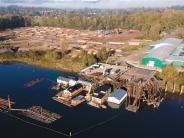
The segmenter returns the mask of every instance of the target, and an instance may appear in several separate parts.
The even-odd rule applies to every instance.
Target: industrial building
[[[127,92],[125,90],[121,89],[118,89],[114,90],[114,91],[108,98],[108,102],[117,104],[121,104],[121,102],[122,102],[126,99],[127,95]]]
[[[67,87],[68,86],[73,86],[77,84],[77,81],[73,79],[75,78],[68,78],[60,76],[57,78],[57,83],[61,85],[63,85]]]
[[[65,78],[65,77],[60,76],[57,78],[57,82],[58,84],[69,85],[70,78],[69,80],[69,78]]]
[[[154,67],[163,67],[169,64],[171,64],[177,66],[184,66],[184,46],[183,39],[171,38],[166,38],[168,39],[164,39],[160,40],[149,46],[149,53],[145,56],[143,58],[141,62],[142,62],[142,64],[147,66]]]
[[[65,90],[64,91],[64,95],[71,97],[73,97],[80,93],[83,89],[83,86],[81,84],[77,84],[73,86],[72,86]]]
[[[102,105],[107,99],[112,90],[112,89],[111,85],[107,84],[103,84],[105,85],[100,86],[95,89],[93,94],[92,97],[92,102],[97,104]]]
[[[104,84],[104,85],[97,87],[94,91],[94,95],[98,96],[101,92],[102,93],[107,94],[105,93],[110,93],[112,89],[111,85],[107,84]]]

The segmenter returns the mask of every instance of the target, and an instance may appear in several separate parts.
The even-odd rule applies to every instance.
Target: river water
[[[81,138],[113,138],[111,137],[117,138],[121,137],[132,138],[138,137],[139,138],[184,138],[184,97],[173,96],[163,102],[158,110],[155,110],[147,106],[143,108],[137,113],[133,113],[125,111],[124,105],[118,109],[114,109],[109,107],[106,109],[97,109],[86,104],[76,108],[69,108],[52,100],[51,97],[55,95],[56,93],[50,89],[53,82],[50,80],[56,81],[56,78],[60,75],[71,75],[63,72],[55,71],[23,64],[9,64],[7,65],[0,65],[0,98],[7,98],[8,94],[15,103],[14,108],[26,108],[35,105],[43,106],[44,108],[62,115],[62,118],[50,125],[46,125],[30,119],[23,117],[16,113],[13,113],[13,115],[18,117],[30,123],[22,122],[22,121],[9,116],[5,114],[0,114],[0,138],[48,138],[63,138],[66,137],[58,133],[64,133],[68,135],[71,132],[72,135],[77,134],[72,137]],[[24,87],[24,84],[37,77],[43,77],[46,79],[44,81],[30,88]],[[37,126],[29,124],[32,123],[37,125]]]

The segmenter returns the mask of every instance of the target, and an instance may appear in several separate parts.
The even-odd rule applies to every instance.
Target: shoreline
[[[55,68],[43,66],[42,65],[34,64],[22,61],[16,60],[0,60],[0,64],[23,64],[37,67],[41,67],[42,68],[51,70],[56,71],[64,72],[69,74],[78,75],[79,75],[79,72],[68,69],[64,68],[66,69],[62,68],[57,69],[55,66]]]
[[[14,64],[18,63],[32,66],[39,67],[50,70],[63,72],[69,74],[79,76],[79,73],[81,72],[70,70],[72,69],[63,68],[59,67],[61,68],[57,68],[57,66],[53,67],[54,66],[44,66],[44,64],[39,64],[39,62],[35,62],[35,65],[34,62],[24,61],[19,61],[22,59],[18,60],[8,59],[3,60],[5,59],[0,59],[0,64]],[[169,94],[180,94],[180,91],[178,90],[175,91],[175,93],[172,92],[172,89],[170,92],[169,90],[166,92],[165,93]],[[164,87],[161,86],[161,87],[164,91]]]

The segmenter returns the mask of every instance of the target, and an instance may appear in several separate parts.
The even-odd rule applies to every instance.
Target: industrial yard
[[[110,51],[115,51],[117,54],[122,56],[121,52],[125,49],[131,47],[130,50],[131,53],[131,49],[136,49],[136,47],[141,47],[150,43],[150,41],[148,40],[143,40],[137,39],[142,36],[141,32],[137,30],[116,29],[107,31],[99,30],[95,31],[81,30],[67,29],[63,28],[45,27],[32,27],[28,28],[23,28],[11,30],[0,32],[1,37],[5,38],[2,44],[6,45],[6,44],[15,46],[19,47],[19,51],[38,50],[62,50],[67,44],[67,49],[71,51],[70,53],[70,57],[75,58],[79,54],[81,50],[87,51],[88,54],[97,54],[99,50],[103,47],[105,47]]]
[[[26,63],[33,64],[37,62],[50,63],[55,67],[59,65],[71,64],[74,69],[72,72],[76,72],[75,77],[68,75],[58,74],[51,79],[49,76],[43,77],[48,73],[39,74],[24,82],[19,87],[28,92],[46,82],[50,84],[47,89],[50,93],[48,99],[53,105],[57,104],[58,108],[62,107],[66,110],[79,110],[84,107],[91,108],[97,111],[101,111],[118,109],[128,113],[138,114],[146,108],[158,110],[167,96],[168,89],[167,86],[158,74],[161,74],[164,67],[171,66],[175,68],[178,73],[178,77],[182,78],[183,67],[184,63],[183,54],[183,39],[173,38],[164,38],[155,42],[148,40],[138,39],[143,34],[137,30],[116,29],[112,30],[100,30],[94,31],[59,28],[47,27],[31,27],[29,28],[21,28],[12,30],[8,30],[1,32],[1,36],[5,39],[1,42],[0,52],[3,56],[4,52],[6,58],[11,61],[11,54],[9,59],[6,53],[15,53],[15,58],[17,53],[21,52],[25,53],[19,57],[18,60]],[[22,121],[22,122],[38,126],[53,132],[67,137],[71,137],[92,129],[94,127],[89,124],[86,130],[79,130],[75,133],[72,133],[67,127],[67,130],[57,131],[56,130],[42,125],[48,125],[53,126],[59,122],[63,122],[64,118],[71,119],[61,112],[56,111],[52,112],[55,106],[50,106],[50,109],[47,108],[48,104],[39,105],[40,101],[45,96],[43,92],[40,98],[28,105],[24,100],[26,106],[16,106],[16,102],[12,102],[8,96],[8,100],[0,99],[0,112],[4,114]],[[33,56],[33,61],[29,62],[24,62],[27,60],[31,60],[25,56],[27,55],[31,56],[30,51],[34,51],[41,56],[43,51],[62,51],[64,48],[67,52],[63,59],[52,59],[53,57],[48,56],[47,58],[43,57],[39,59]],[[84,65],[80,62],[74,62],[80,59],[89,60],[89,55],[93,55],[94,59],[102,49],[104,50],[101,56],[105,55],[106,57],[101,59],[99,63],[97,59],[89,64],[88,62]],[[177,85],[173,84],[172,90],[174,95],[174,91],[180,92],[180,96],[183,96],[184,85],[179,83]],[[110,120],[119,116],[121,113],[113,115],[103,121],[99,120],[94,125],[96,127],[100,124],[105,124]],[[35,69],[31,69],[30,75],[36,73]],[[68,70],[71,71],[71,66],[68,66]],[[25,57],[26,60],[21,61]],[[81,53],[84,54],[82,58]]]
[[[1,129],[0,137],[5,138],[112,138],[125,138],[181,138],[184,134],[183,128],[184,120],[184,19],[184,1],[180,0],[87,0],[0,0],[0,131]]]
[[[70,107],[78,106],[84,103],[88,103],[88,104],[98,108],[107,108],[108,99],[114,100],[114,103],[120,104],[125,101],[125,107],[128,111],[137,112],[141,106],[141,101],[152,107],[158,108],[164,97],[164,92],[161,81],[156,78],[157,73],[162,71],[162,67],[171,64],[178,67],[182,72],[184,63],[183,56],[183,40],[175,38],[168,38],[160,40],[154,43],[148,40],[136,39],[142,35],[140,31],[136,30],[117,29],[111,30],[99,30],[95,31],[83,30],[78,30],[62,28],[44,27],[31,27],[29,28],[23,28],[5,31],[1,32],[1,36],[4,37],[3,45],[12,44],[17,47],[16,51],[30,51],[34,50],[38,51],[57,50],[62,50],[64,47],[71,51],[67,55],[71,60],[76,60],[75,58],[80,57],[80,52],[85,51],[89,54],[96,56],[101,48],[105,48],[108,53],[105,63],[96,63],[88,67],[84,68],[78,72],[79,77],[77,80],[68,78],[63,76],[58,76],[57,80],[55,80],[51,90],[57,91],[57,94],[51,98],[60,103]],[[45,80],[41,77],[32,80],[25,84],[26,87],[31,87]],[[2,53],[7,50],[12,49],[11,45],[6,47],[1,47]],[[60,63],[60,60],[56,60],[56,65]],[[163,55],[163,49],[167,50]],[[181,87],[181,94],[184,88]],[[70,62],[65,59],[67,63]]]
[[[1,37],[5,38],[5,43],[12,43],[20,47],[20,50],[38,50],[57,49],[61,49],[62,47],[62,40],[64,39],[68,42],[69,46],[68,48],[72,49],[73,48],[78,48],[86,50],[89,52],[95,53],[95,50],[99,48],[98,46],[101,45],[101,46],[105,44],[118,46],[119,47],[122,45],[132,45],[136,46],[141,45],[145,41],[141,41],[137,39],[137,38],[141,36],[141,32],[137,30],[128,30],[118,29],[106,32],[99,30],[95,31],[81,30],[67,29],[63,28],[45,27],[31,27],[29,28],[23,28],[11,30],[0,32]],[[6,39],[7,37],[8,39],[7,41]]]

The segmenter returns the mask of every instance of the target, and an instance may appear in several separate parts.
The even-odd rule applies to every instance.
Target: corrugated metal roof
[[[77,82],[84,85],[89,86],[93,85],[92,84],[91,82],[82,80],[78,80]]]
[[[184,62],[184,52],[183,47],[184,49],[184,44],[182,44],[178,46],[176,50],[175,50],[171,56],[170,55],[168,59],[165,60],[169,63],[172,63],[174,61]]]
[[[178,46],[176,45],[164,45],[166,46],[159,47],[150,51],[150,53],[143,58],[149,57],[156,58],[157,58],[163,61],[170,56],[170,53]]]
[[[125,90],[121,89],[118,89],[114,90],[114,91],[111,95],[110,97],[114,97],[119,100],[121,100],[123,96],[124,97],[127,93]]]
[[[68,78],[64,78],[66,77],[59,76],[57,79],[57,80],[69,82],[70,79]]]
[[[174,38],[165,38],[167,39],[163,39],[159,40],[152,44],[150,45],[155,45],[163,43],[167,44],[171,45],[169,44],[176,45],[180,45],[178,44],[182,43],[183,40],[182,39]]]
[[[173,61],[184,62],[184,56],[171,56],[166,60],[169,64],[173,62]]]
[[[166,39],[155,42],[156,43],[152,45],[159,45],[159,47],[155,48],[149,51],[151,52],[144,57],[144,58],[149,57],[155,58],[159,59],[163,61],[168,58],[169,58],[170,55],[178,46],[179,45],[184,41],[182,39],[172,38],[168,38]]]
[[[178,46],[176,50],[172,53],[172,56],[179,56],[181,52],[184,52],[183,48],[184,50],[184,44],[182,44]]]

